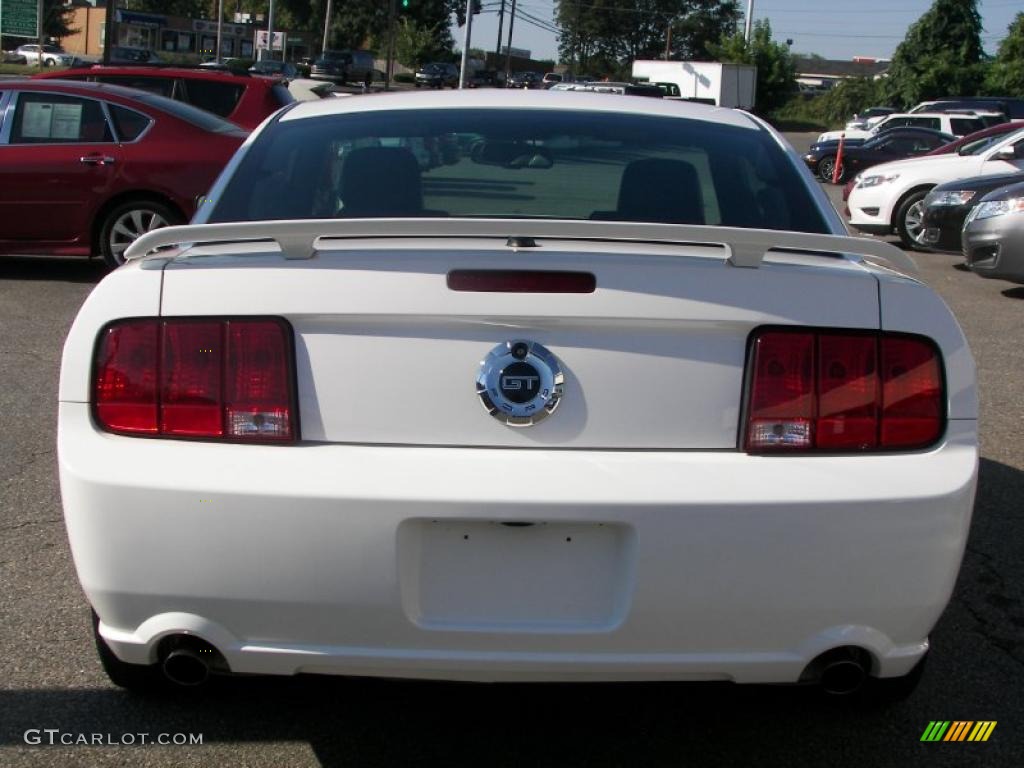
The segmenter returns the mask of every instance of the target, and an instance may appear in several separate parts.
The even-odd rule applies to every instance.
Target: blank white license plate
[[[624,620],[632,590],[633,536],[630,527],[614,524],[584,523],[536,523],[526,526],[511,526],[495,521],[410,520],[399,527],[399,572],[404,610],[412,621],[426,628],[487,631],[597,631],[613,629]]]

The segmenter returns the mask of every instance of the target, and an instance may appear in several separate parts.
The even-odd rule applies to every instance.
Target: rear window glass
[[[352,114],[278,122],[268,127],[245,156],[210,215],[210,221],[350,217],[495,217],[584,219],[737,226],[817,232],[829,231],[815,201],[788,157],[765,131],[687,119],[571,110],[469,110],[453,109]]]
[[[108,104],[117,135],[122,142],[128,142],[136,140],[151,122],[149,117],[141,113],[113,104]]]
[[[234,110],[243,92],[243,86],[235,84],[195,79],[183,81],[184,96],[183,100],[194,106],[222,117],[230,115]]]
[[[117,89],[116,94],[133,99],[141,103],[155,108],[187,122],[200,129],[217,133],[239,133],[238,127],[216,115],[185,103],[145,91]]]
[[[951,118],[951,126],[954,134],[964,136],[982,129],[985,125],[979,120]]]
[[[141,90],[167,97],[171,97],[174,89],[174,79],[165,77],[127,76],[108,75],[101,75],[96,77],[97,81]]]

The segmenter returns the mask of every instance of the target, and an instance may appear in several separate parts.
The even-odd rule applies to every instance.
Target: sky
[[[754,19],[770,19],[774,38],[783,41],[793,39],[792,52],[804,54],[816,53],[831,59],[849,59],[855,56],[889,58],[906,33],[908,27],[931,6],[933,0],[754,0]],[[980,0],[979,5],[985,29],[983,43],[987,52],[995,54],[998,44],[1016,13],[1024,10],[1024,0]],[[557,36],[517,16],[513,32],[513,47],[531,50],[534,58],[557,58]],[[471,46],[494,51],[497,40],[497,7],[501,0],[483,0],[484,12],[474,17]],[[553,21],[554,0],[517,0],[517,7],[541,21]],[[462,46],[464,28],[453,27],[458,49]],[[512,0],[507,0],[503,38],[507,40],[509,9]],[[746,0],[740,0],[741,9],[746,10]]]

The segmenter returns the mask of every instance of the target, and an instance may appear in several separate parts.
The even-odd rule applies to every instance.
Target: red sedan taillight
[[[97,423],[105,430],[122,434],[260,442],[288,442],[295,439],[294,368],[290,326],[281,319],[238,319],[148,318],[120,321],[106,327],[98,340],[94,364],[93,399]]]
[[[939,354],[933,342],[923,337],[902,334],[800,329],[768,329],[755,332],[752,341],[743,446],[750,453],[785,451],[854,452],[909,450],[927,447],[938,440],[945,428],[945,396]]]

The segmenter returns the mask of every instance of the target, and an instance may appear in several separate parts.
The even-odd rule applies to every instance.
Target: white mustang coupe
[[[887,243],[851,237],[795,153],[767,124],[739,110],[616,95],[495,90],[376,95],[291,105],[256,129],[219,178],[193,224],[149,232],[128,248],[128,263],[101,282],[82,308],[66,342],[60,386],[59,463],[65,516],[78,575],[94,611],[97,646],[111,680],[130,689],[201,684],[210,673],[329,674],[479,681],[715,680],[811,683],[837,693],[868,689],[905,694],[919,677],[930,633],[952,594],[969,528],[979,454],[974,366],[964,336],[944,302],[913,276],[914,262]]]

